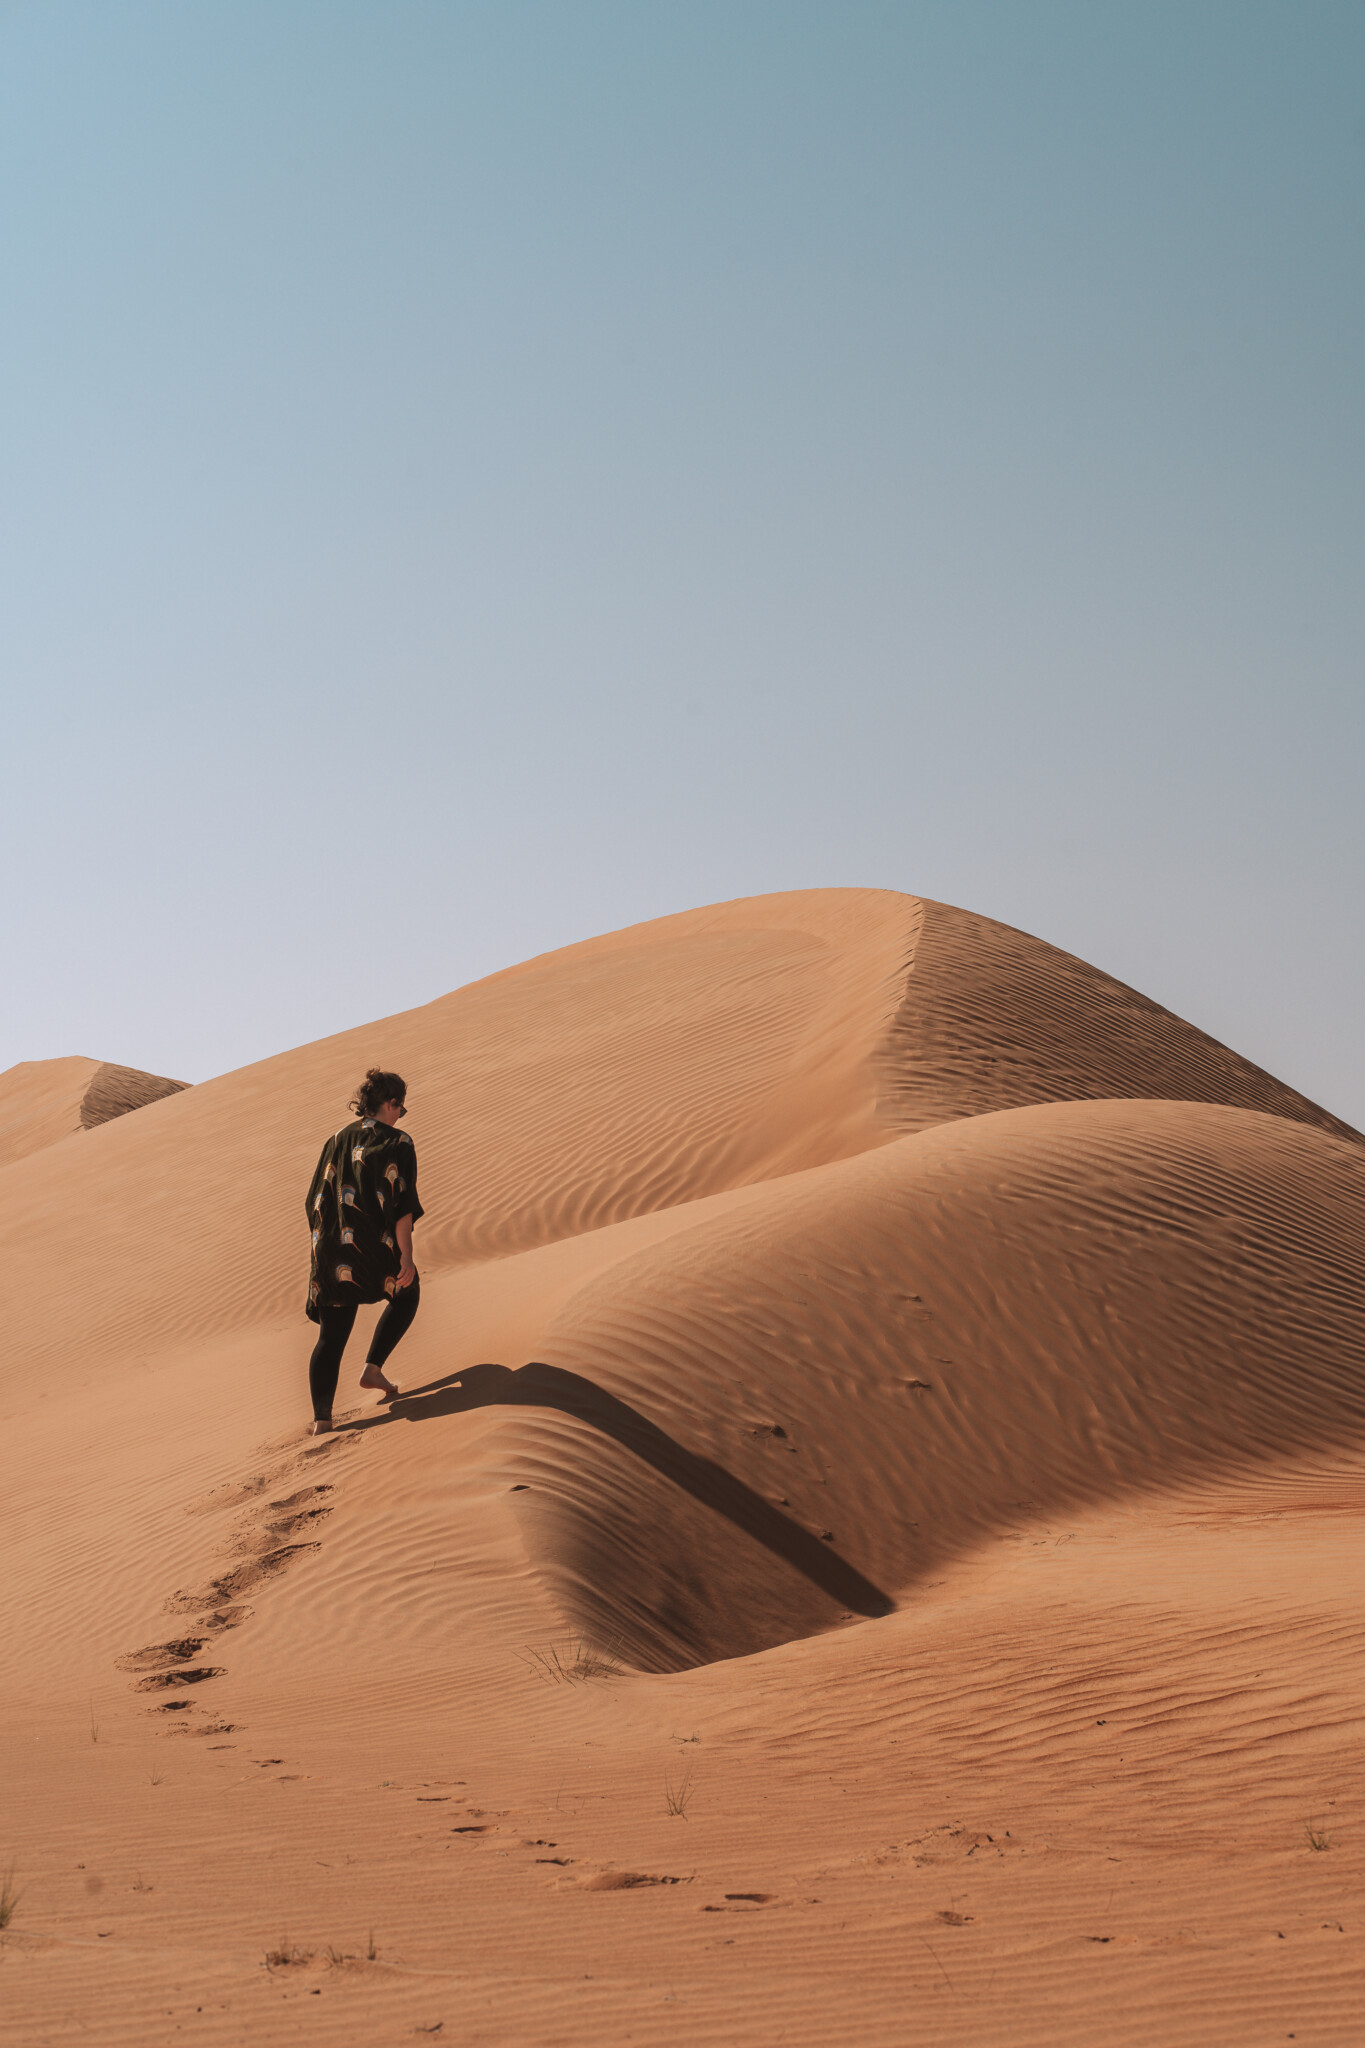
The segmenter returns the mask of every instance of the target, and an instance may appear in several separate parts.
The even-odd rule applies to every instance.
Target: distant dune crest
[[[82,1129],[91,1129],[158,1099],[183,1091],[188,1084],[110,1063],[102,1063],[93,1075],[80,1104],[80,1120]]]
[[[76,1056],[43,1061],[21,1062],[0,1075],[0,1164],[17,1161],[82,1130],[90,1130],[157,1100],[184,1090],[188,1084],[119,1065]]]

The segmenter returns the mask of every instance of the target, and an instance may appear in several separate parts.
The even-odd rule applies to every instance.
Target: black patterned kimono
[[[325,1143],[307,1197],[307,1213],[312,1233],[312,1259],[306,1314],[317,1323],[320,1308],[347,1306],[392,1299],[401,1262],[395,1226],[405,1215],[417,1220],[424,1213],[417,1196],[415,1148],[410,1136],[371,1117],[346,1125]]]

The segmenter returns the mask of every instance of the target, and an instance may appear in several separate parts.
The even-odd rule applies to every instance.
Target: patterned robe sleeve
[[[394,1199],[389,1213],[391,1221],[395,1223],[406,1215],[415,1221],[425,1213],[417,1195],[417,1172],[415,1147],[406,1134],[400,1134],[399,1156],[397,1172],[392,1181]]]
[[[306,1215],[310,1230],[316,1230],[319,1224],[322,1199],[326,1184],[326,1169],[333,1146],[333,1140],[329,1139],[323,1146],[306,1198]]]

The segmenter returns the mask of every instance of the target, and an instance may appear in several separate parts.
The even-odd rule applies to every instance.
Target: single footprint
[[[191,1666],[157,1673],[140,1680],[135,1689],[141,1693],[191,1686],[226,1674],[224,1667]]]
[[[198,1593],[179,1591],[169,1597],[163,1611],[170,1613],[190,1613],[236,1601],[240,1596],[281,1573],[299,1556],[320,1549],[318,1542],[307,1542],[279,1547],[211,1581],[206,1589]]]
[[[160,1669],[170,1665],[187,1663],[204,1648],[205,1636],[194,1636],[147,1647],[114,1660],[116,1669],[133,1672]]]
[[[182,1669],[171,1671],[153,1671],[152,1677],[139,1677],[133,1692],[170,1692],[171,1686],[200,1686],[207,1677],[223,1677],[223,1665],[187,1665]]]
[[[313,1505],[324,1496],[335,1491],[334,1485],[325,1483],[303,1486],[287,1497],[267,1503],[271,1510],[284,1512],[295,1511]]]
[[[578,1889],[592,1892],[621,1890],[655,1886],[672,1886],[684,1881],[677,1876],[609,1870],[584,1874],[575,1881]]]

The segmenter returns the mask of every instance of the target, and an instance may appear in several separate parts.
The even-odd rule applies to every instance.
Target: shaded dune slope
[[[90,1130],[138,1108],[184,1090],[188,1084],[107,1062],[99,1065],[84,1093],[80,1106],[81,1128]]]
[[[1351,1127],[1153,1001],[1084,962],[1028,934],[951,906],[925,900],[904,996],[880,1053],[881,1115],[899,1131],[912,1131],[953,1118],[1041,1102],[1122,1097],[1154,1097],[1250,1108],[1310,1124],[1337,1136],[1358,1139]]]

